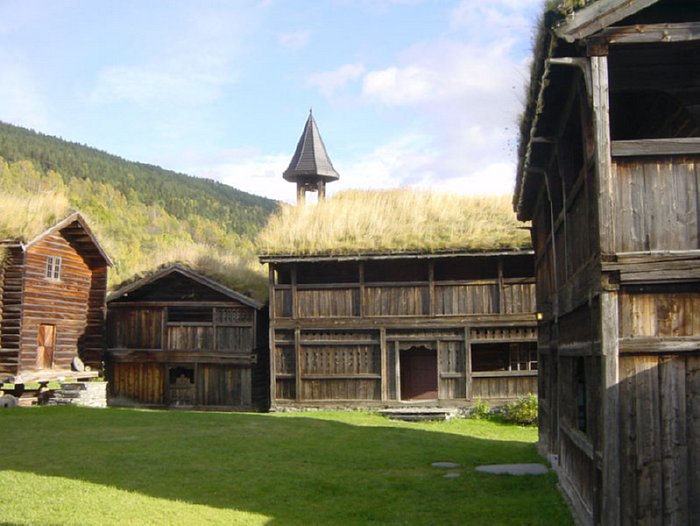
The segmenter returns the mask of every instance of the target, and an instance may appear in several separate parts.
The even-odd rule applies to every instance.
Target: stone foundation
[[[61,388],[54,391],[53,396],[47,400],[47,405],[66,405],[70,404],[80,406],[106,408],[107,404],[106,392],[107,382],[71,382],[69,383],[61,383]]]

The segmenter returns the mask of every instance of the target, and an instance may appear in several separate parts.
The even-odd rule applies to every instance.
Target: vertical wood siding
[[[627,524],[651,523],[666,524],[696,524],[700,522],[700,413],[700,357],[696,354],[661,356],[625,356],[620,358],[620,399],[630,401],[621,405],[620,420],[622,465],[621,482],[622,497],[626,504],[623,508],[622,523]]]
[[[165,403],[164,396],[164,368],[163,364],[139,363],[114,363],[110,387],[112,397],[119,399],[118,402],[123,403],[131,401],[136,403],[160,405]]]
[[[671,157],[616,159],[614,163],[614,179],[616,227],[615,249],[619,252],[658,250],[691,250],[700,248],[698,236],[698,220],[700,201],[700,164],[698,157]]]

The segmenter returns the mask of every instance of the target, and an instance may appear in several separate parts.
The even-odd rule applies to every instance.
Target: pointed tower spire
[[[319,201],[325,199],[325,183],[337,180],[339,176],[331,162],[310,108],[309,115],[293,156],[288,168],[283,173],[284,180],[297,183],[297,204],[304,204],[306,191],[317,191]]]

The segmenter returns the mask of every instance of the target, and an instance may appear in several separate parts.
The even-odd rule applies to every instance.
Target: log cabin
[[[297,183],[297,205],[283,207],[258,238],[261,262],[269,264],[270,354],[270,386],[272,410],[321,406],[360,407],[468,406],[476,398],[498,404],[536,391],[536,315],[534,307],[533,255],[527,230],[519,230],[507,196],[503,199],[471,198],[409,191],[343,192],[325,200],[325,184],[339,178],[329,158],[313,118],[310,114],[284,179]],[[306,190],[319,191],[318,204],[304,206]]]
[[[111,405],[137,405],[147,407],[195,408],[229,410],[254,410],[267,408],[267,365],[266,314],[261,303],[183,265],[175,264],[160,269],[120,287],[108,297],[107,331],[108,337],[106,365]]]
[[[0,383],[16,384],[18,394],[26,383],[45,383],[55,379],[87,378],[97,376],[101,370],[102,353],[104,348],[104,323],[107,274],[111,261],[80,213],[74,213],[27,241],[18,238],[1,241],[2,261],[0,265]]]
[[[520,219],[532,221],[539,322],[539,449],[553,460],[562,486],[581,524],[700,524],[700,238],[700,3],[677,0],[599,0],[562,16],[548,12],[538,36],[529,94],[521,129],[518,175],[513,205]]]

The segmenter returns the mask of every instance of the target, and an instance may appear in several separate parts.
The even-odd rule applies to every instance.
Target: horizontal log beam
[[[611,141],[611,153],[613,157],[621,157],[683,155],[691,155],[700,154],[700,137],[692,137],[688,138],[673,138]]]
[[[612,26],[602,30],[589,40],[596,45],[602,44],[615,45],[677,42],[684,42],[700,40],[700,23],[696,22],[681,23],[641,24],[630,26]]]

